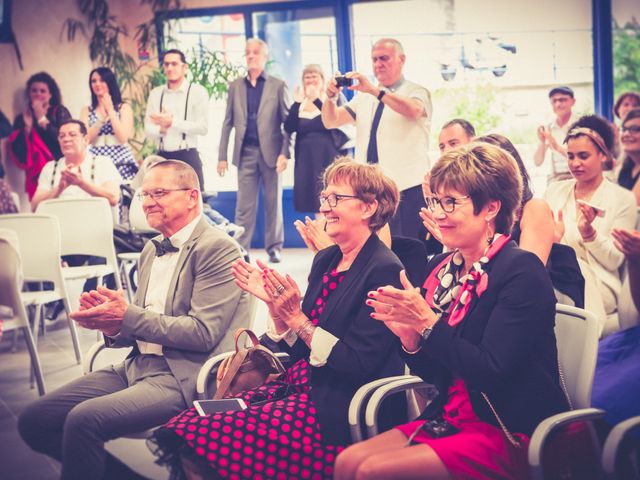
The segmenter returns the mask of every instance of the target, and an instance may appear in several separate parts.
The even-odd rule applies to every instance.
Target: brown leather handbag
[[[277,357],[268,349],[260,344],[258,337],[250,329],[241,328],[235,331],[235,353],[221,364],[220,368],[227,367],[224,376],[219,383],[213,399],[218,399],[234,397],[241,393],[261,386],[268,381],[273,380],[285,372],[285,368]],[[238,342],[240,337],[245,332],[251,341],[253,346],[248,348],[239,348]]]

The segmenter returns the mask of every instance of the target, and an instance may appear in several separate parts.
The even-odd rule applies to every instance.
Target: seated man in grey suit
[[[26,408],[19,417],[18,427],[22,437],[33,449],[62,461],[62,479],[82,479],[103,478],[109,458],[103,448],[106,441],[159,425],[192,404],[199,367],[209,356],[233,349],[234,330],[249,323],[249,298],[234,283],[230,266],[241,256],[237,243],[223,232],[208,225],[201,215],[200,187],[195,171],[183,161],[165,160],[151,166],[146,173],[142,185],[143,207],[149,224],[163,234],[145,246],[140,261],[140,283],[133,304],[128,304],[122,292],[103,288],[81,295],[81,308],[70,316],[83,327],[103,331],[108,347],[133,347],[132,352],[123,363],[88,374],[37,400]]]
[[[225,116],[220,141],[217,171],[222,177],[228,169],[228,145],[231,131],[235,128],[235,137],[232,164],[238,168],[238,186],[235,222],[246,230],[237,240],[248,252],[254,231],[258,202],[258,193],[261,182],[263,187],[265,218],[265,249],[269,255],[269,262],[280,262],[284,238],[281,173],[286,169],[290,151],[290,135],[284,131],[283,124],[288,115],[289,101],[286,84],[281,80],[266,74],[265,69],[268,57],[268,48],[265,42],[257,38],[247,40],[245,49],[248,75],[230,82]]]

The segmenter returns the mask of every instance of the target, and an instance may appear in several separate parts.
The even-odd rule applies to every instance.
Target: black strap
[[[377,142],[377,132],[383,111],[385,104],[380,101],[378,105],[374,114],[368,146],[367,151],[367,162],[371,164],[375,164],[379,162]]]
[[[192,85],[191,81],[188,87],[185,104],[184,113],[184,120],[187,121],[188,106],[189,102],[190,90]],[[185,146],[184,149],[188,148],[188,145],[186,143],[186,133],[182,132],[182,141],[180,147],[182,147],[183,142]],[[163,101],[164,95],[164,87],[161,94],[160,105],[160,112],[162,112]],[[163,136],[160,139],[159,151],[164,151],[163,144]]]

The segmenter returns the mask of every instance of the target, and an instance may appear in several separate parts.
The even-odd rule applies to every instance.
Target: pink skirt
[[[501,429],[480,420],[476,417],[464,382],[458,378],[449,389],[448,401],[444,408],[443,418],[460,431],[450,436],[434,439],[428,432],[421,428],[426,421],[420,420],[395,427],[408,437],[417,432],[412,442],[426,444],[433,449],[454,479],[529,479],[529,471],[527,459],[528,437],[521,434],[513,433],[522,446],[518,447],[511,444]]]

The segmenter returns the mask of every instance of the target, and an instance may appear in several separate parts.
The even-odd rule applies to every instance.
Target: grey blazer
[[[290,159],[290,134],[284,131],[283,124],[287,117],[290,103],[285,82],[279,79],[265,74],[266,79],[258,111],[258,132],[261,152],[265,162],[271,167],[275,169],[277,158],[281,153]],[[218,160],[228,160],[228,146],[231,130],[235,127],[235,137],[232,161],[233,165],[238,166],[240,158],[243,140],[245,135],[248,115],[246,77],[241,77],[230,83],[228,94],[225,118],[223,124],[220,141]]]
[[[126,311],[120,334],[114,338],[107,338],[107,346],[112,347],[134,346],[130,356],[139,354],[136,339],[163,345],[163,353],[171,371],[179,383],[184,397],[189,406],[195,398],[195,384],[199,369],[209,356],[234,349],[234,333],[237,328],[250,326],[250,296],[235,285],[231,271],[231,264],[241,256],[238,245],[225,233],[207,224],[202,218],[187,242],[183,247],[171,281],[163,314],[143,309],[155,250],[153,244],[149,241],[143,250],[139,264],[139,286],[133,302]]]

